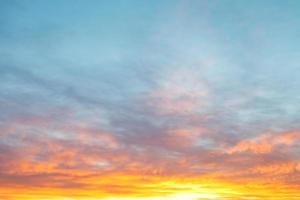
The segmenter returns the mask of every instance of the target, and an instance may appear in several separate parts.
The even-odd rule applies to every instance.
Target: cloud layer
[[[186,199],[191,200],[208,199],[233,200],[254,199],[290,200],[300,198],[300,141],[299,92],[300,80],[298,34],[300,25],[298,8],[300,4],[294,1],[281,2],[239,1],[214,2],[206,1],[128,1],[105,2],[93,1],[86,2],[65,0],[44,2],[1,1],[0,9],[0,199],[11,200],[28,199],[78,199],[82,200],[101,199],[105,200],[122,199],[169,200]]]

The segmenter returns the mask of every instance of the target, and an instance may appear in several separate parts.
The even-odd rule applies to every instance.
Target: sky
[[[111,1],[81,0],[0,0],[0,199],[5,200],[260,200],[300,200],[300,32],[300,1],[254,0],[193,0],[115,0]]]

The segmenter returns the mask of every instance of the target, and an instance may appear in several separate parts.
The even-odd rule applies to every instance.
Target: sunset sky
[[[192,1],[160,0],[0,0],[0,200],[300,200],[300,0],[198,0]]]

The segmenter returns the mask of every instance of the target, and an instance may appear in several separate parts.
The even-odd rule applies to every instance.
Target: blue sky
[[[102,101],[109,103],[123,104],[130,103],[143,96],[166,79],[168,74],[183,68],[197,71],[199,80],[204,81],[213,96],[212,110],[227,110],[237,121],[245,119],[250,124],[254,120],[263,121],[278,120],[283,123],[293,123],[299,110],[297,103],[299,99],[297,92],[299,88],[298,45],[299,23],[297,9],[298,1],[268,1],[264,2],[256,1],[247,2],[241,1],[165,1],[117,1],[113,2],[53,1],[46,2],[32,1],[25,2],[15,1],[3,1],[1,35],[1,61],[3,101],[7,98],[15,98],[13,102],[19,105],[21,100],[31,99],[41,105],[43,101],[49,101],[49,106],[62,106],[73,103],[84,107],[86,102],[73,102],[80,99],[96,103]],[[224,106],[231,101],[243,101],[237,111]],[[11,109],[6,108],[10,112],[19,112],[26,110]]]

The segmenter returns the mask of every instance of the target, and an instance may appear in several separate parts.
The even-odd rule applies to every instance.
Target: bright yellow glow
[[[13,187],[0,189],[1,198],[5,197],[9,200],[230,200],[252,199],[261,200],[265,199],[274,200],[286,200],[299,199],[300,195],[299,190],[290,188],[282,185],[267,185],[260,183],[239,184],[227,183],[219,180],[215,180],[204,178],[177,178],[155,177],[145,177],[118,175],[111,175],[107,176],[95,177],[82,180],[83,184],[86,180],[90,187],[84,188],[32,188],[21,188]]]

